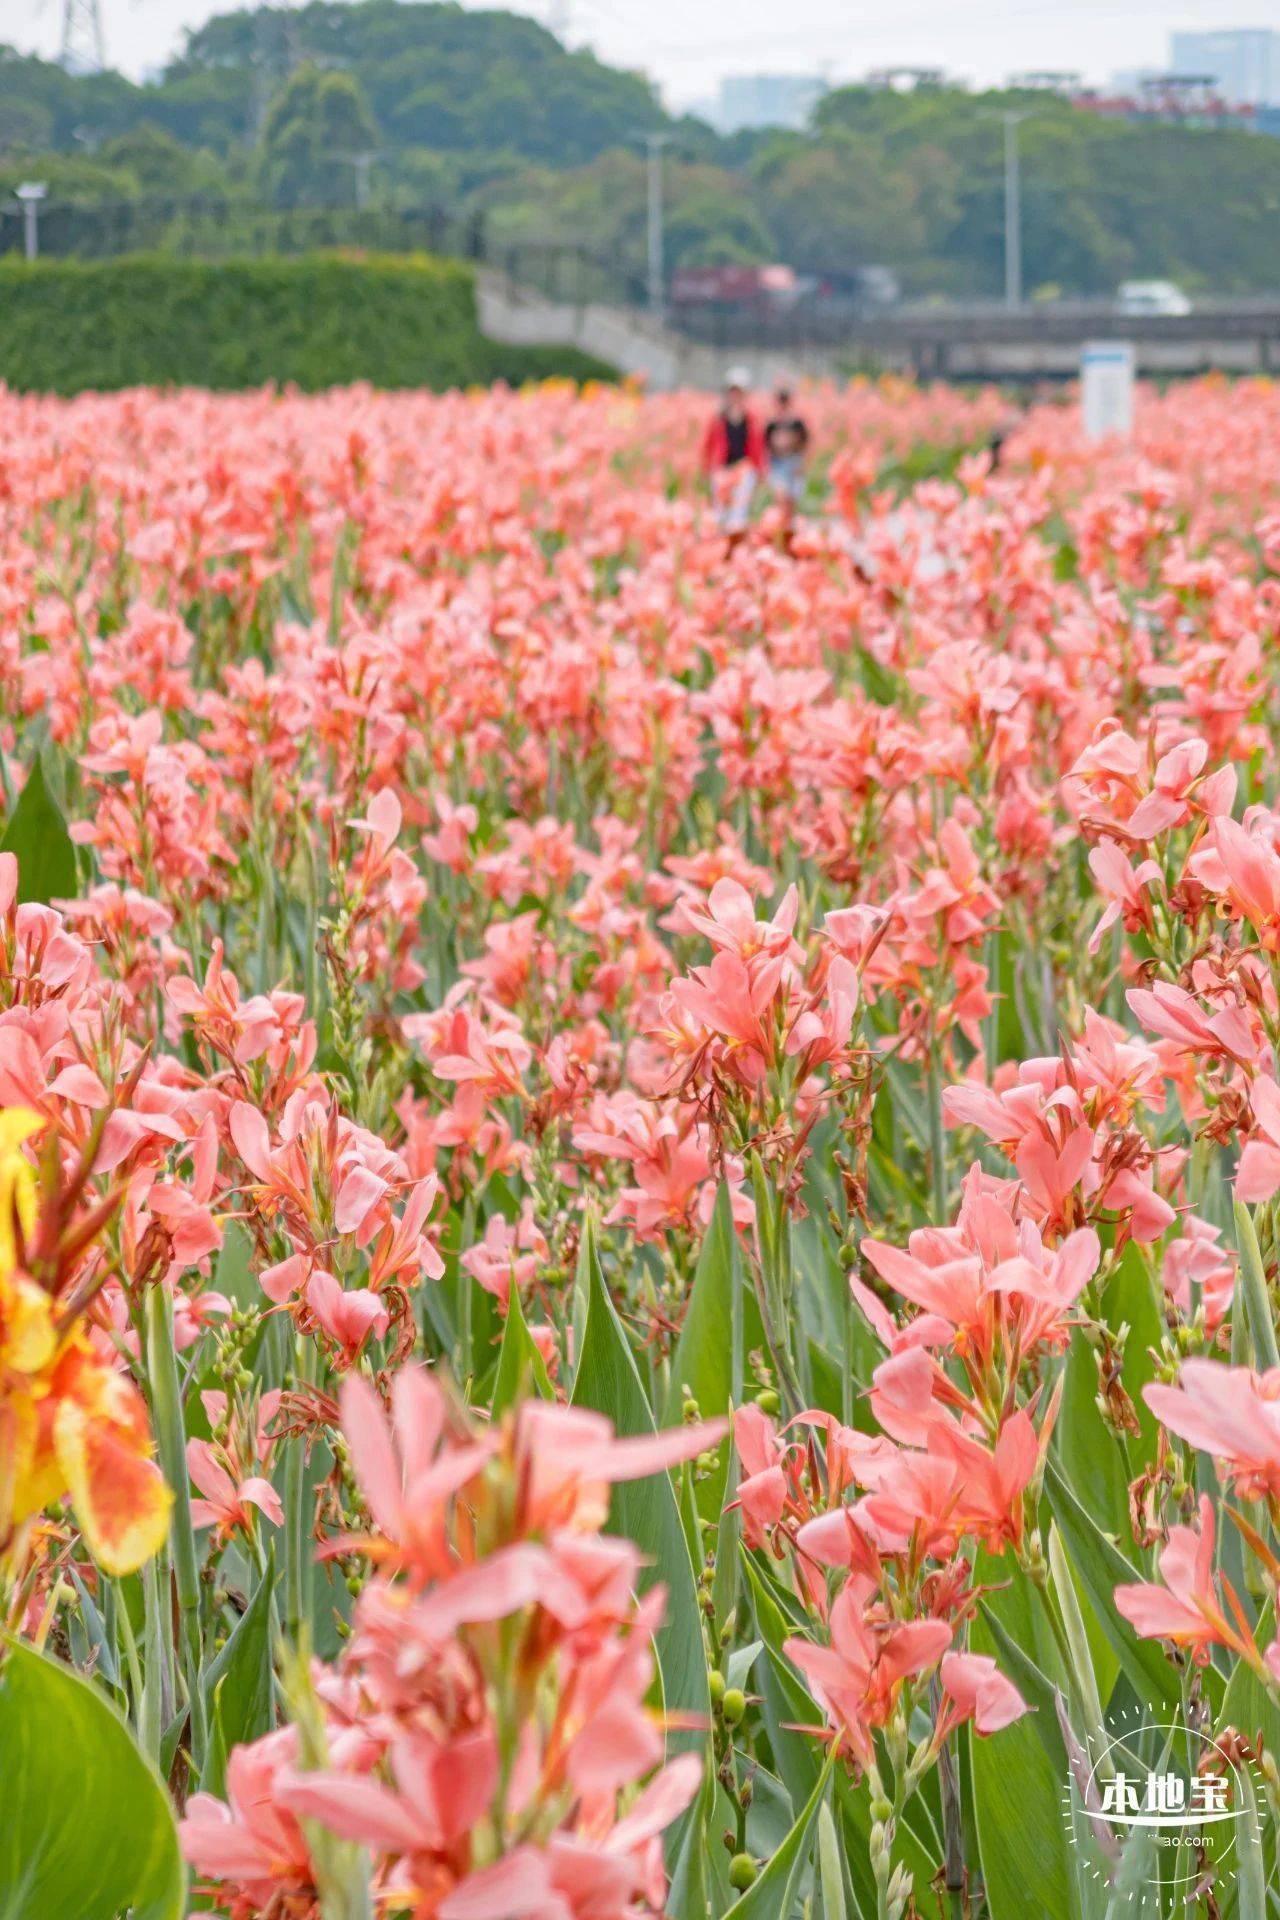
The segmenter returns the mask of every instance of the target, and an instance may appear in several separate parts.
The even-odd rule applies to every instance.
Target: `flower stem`
[[[946,1225],[948,1216],[948,1189],[946,1159],[945,1132],[942,1108],[941,1070],[937,1044],[935,1039],[930,1046],[928,1076],[928,1105],[933,1224],[939,1227]]]
[[[156,1284],[146,1293],[145,1308],[147,1369],[161,1466],[174,1498],[169,1537],[180,1620],[182,1661],[191,1722],[191,1752],[197,1771],[203,1767],[207,1743],[207,1729],[202,1674],[202,1648],[199,1564],[191,1515],[189,1480],[186,1462],[186,1436],[174,1333],[172,1298],[165,1286]]]

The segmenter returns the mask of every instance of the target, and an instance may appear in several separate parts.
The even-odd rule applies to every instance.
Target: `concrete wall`
[[[488,338],[510,345],[572,345],[611,364],[625,374],[642,377],[652,389],[664,391],[687,388],[715,391],[721,386],[726,365],[735,360],[746,360],[756,386],[767,386],[788,375],[802,373],[816,377],[835,375],[834,357],[822,350],[804,351],[789,359],[767,351],[747,353],[716,349],[687,338],[652,321],[647,315],[597,304],[563,305],[517,288],[501,276],[484,271],[477,276],[477,306],[480,329]]]

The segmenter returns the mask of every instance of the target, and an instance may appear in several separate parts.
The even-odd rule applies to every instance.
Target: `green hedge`
[[[313,255],[215,263],[152,255],[97,261],[0,259],[0,379],[14,389],[62,393],[140,385],[192,385],[223,390],[286,381],[308,390],[359,380],[383,387],[449,387],[553,377],[612,377],[612,369],[571,348],[511,348],[486,340],[477,326],[473,272],[466,264],[424,257]]]

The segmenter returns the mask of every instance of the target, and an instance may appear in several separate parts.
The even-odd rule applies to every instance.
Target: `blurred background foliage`
[[[323,0],[297,10],[249,9],[211,19],[156,79],[138,85],[114,71],[80,76],[0,47],[0,198],[35,172],[61,200],[210,195],[255,205],[355,206],[361,172],[373,207],[443,205],[458,219],[482,214],[495,241],[558,240],[595,246],[634,271],[644,263],[644,134],[667,132],[668,264],[782,261],[819,276],[884,262],[914,295],[991,295],[1001,289],[1003,192],[998,108],[1013,103],[1033,109],[1022,127],[1025,279],[1030,292],[1110,293],[1122,278],[1160,273],[1195,289],[1240,294],[1273,281],[1271,240],[1280,206],[1280,141],[1244,131],[1130,122],[1086,112],[1054,97],[922,88],[906,94],[849,86],[827,94],[806,133],[761,130],[722,137],[696,118],[669,116],[649,80],[564,47],[535,21],[511,14],[381,0],[342,5]]]

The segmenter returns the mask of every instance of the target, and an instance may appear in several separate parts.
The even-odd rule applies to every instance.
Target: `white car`
[[[1126,281],[1118,290],[1117,305],[1119,312],[1128,315],[1182,317],[1190,314],[1192,310],[1191,302],[1176,284],[1166,280]]]

